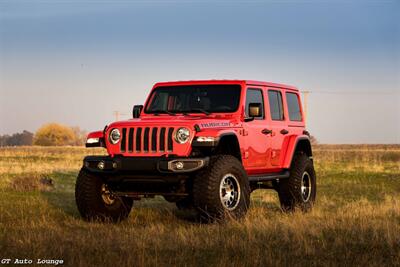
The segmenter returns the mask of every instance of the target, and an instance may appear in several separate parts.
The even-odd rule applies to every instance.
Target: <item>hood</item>
[[[148,116],[140,118],[114,122],[109,125],[107,129],[113,128],[126,127],[147,126],[151,127],[156,126],[184,126],[193,128],[197,124],[201,129],[216,128],[225,128],[236,127],[240,126],[241,122],[232,116],[211,115],[207,116],[203,115],[187,115],[189,116],[179,115],[174,116],[166,115],[161,115],[157,116]]]

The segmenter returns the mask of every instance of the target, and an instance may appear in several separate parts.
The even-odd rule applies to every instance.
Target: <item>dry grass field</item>
[[[314,156],[318,180],[317,202],[313,212],[306,214],[299,213],[285,214],[280,211],[276,195],[273,191],[255,191],[252,197],[251,208],[245,219],[221,224],[199,224],[190,220],[191,215],[177,210],[174,205],[165,201],[161,198],[149,199],[136,202],[128,220],[118,224],[87,223],[80,218],[74,202],[74,190],[75,178],[85,154],[103,153],[99,150],[69,147],[57,148],[24,147],[20,148],[0,148],[0,258],[39,259],[63,259],[65,266],[270,266],[400,266],[400,146],[344,146],[324,145],[315,147]]]

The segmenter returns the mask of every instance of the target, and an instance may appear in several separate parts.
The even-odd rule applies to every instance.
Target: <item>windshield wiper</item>
[[[187,110],[183,111],[184,115],[185,113],[188,114],[186,113],[198,112],[208,115],[212,114],[210,112],[200,108],[194,108],[196,109]]]
[[[168,115],[176,116],[176,114],[167,110],[151,110],[151,114],[152,113],[155,115],[159,115],[161,113],[170,114]]]

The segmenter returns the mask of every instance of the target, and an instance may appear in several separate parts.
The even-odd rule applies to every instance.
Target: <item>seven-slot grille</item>
[[[120,147],[121,152],[135,153],[146,152],[166,152],[164,151],[173,152],[173,138],[172,136],[174,131],[174,127],[131,127],[129,128],[122,128],[122,136],[121,140]]]

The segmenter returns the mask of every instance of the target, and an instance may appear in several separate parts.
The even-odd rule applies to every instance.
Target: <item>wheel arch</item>
[[[291,139],[288,143],[284,159],[282,166],[284,168],[290,168],[291,164],[292,161],[295,154],[296,153],[301,151],[307,155],[308,157],[312,159],[312,148],[310,138],[306,135],[302,135]]]
[[[240,146],[238,137],[237,137],[236,133],[232,132],[225,132],[221,134],[220,133],[217,146],[215,148],[214,153],[217,154],[224,154],[231,155],[235,157],[240,161],[242,162]]]
[[[207,131],[201,132],[200,136],[211,136],[215,137],[215,141],[211,142],[200,143],[195,141],[192,144],[192,148],[196,151],[201,151],[204,155],[208,156],[217,155],[231,155],[238,159],[241,163],[242,161],[240,145],[240,141],[238,136],[235,131],[229,130],[230,131],[224,130],[219,131]]]

